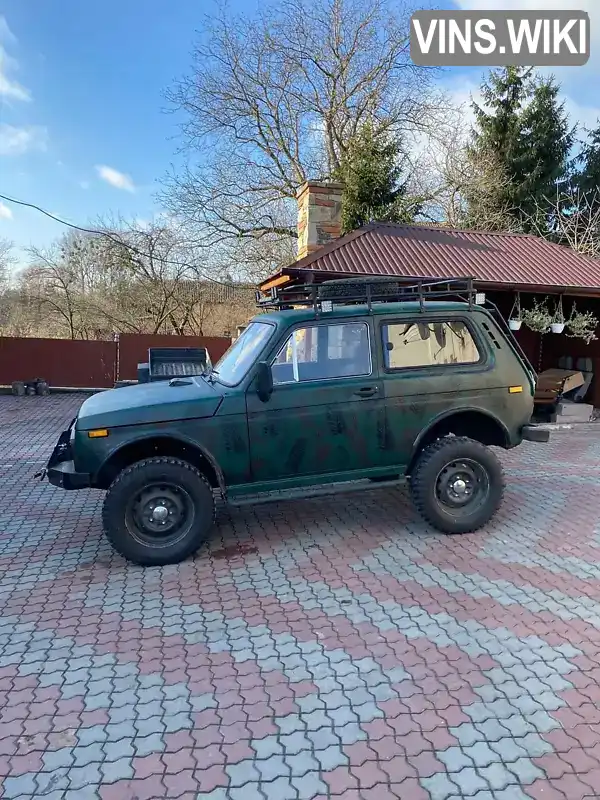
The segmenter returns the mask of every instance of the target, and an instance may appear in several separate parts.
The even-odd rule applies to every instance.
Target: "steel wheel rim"
[[[127,527],[133,538],[142,545],[158,548],[171,546],[185,538],[193,524],[195,516],[194,504],[189,493],[183,487],[164,481],[148,483],[132,495],[127,505],[125,518]]]
[[[472,459],[455,459],[447,463],[438,473],[434,487],[434,493],[436,500],[442,507],[446,513],[456,517],[461,517],[472,514],[484,505],[490,495],[490,480],[488,472],[484,466]]]

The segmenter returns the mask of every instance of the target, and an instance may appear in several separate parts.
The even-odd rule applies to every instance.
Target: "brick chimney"
[[[325,183],[309,181],[303,184],[297,192],[298,212],[298,260],[312,253],[341,235],[341,213],[343,184],[337,183]]]

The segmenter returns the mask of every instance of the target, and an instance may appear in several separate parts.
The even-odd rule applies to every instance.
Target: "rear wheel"
[[[103,507],[103,521],[105,534],[115,549],[128,560],[141,565],[165,565],[179,562],[195,553],[206,539],[214,522],[215,506],[212,490],[207,481],[195,467],[180,459],[165,457],[155,457],[135,463],[121,472],[109,488]]]
[[[413,499],[417,508],[423,517],[440,531],[448,533],[463,533],[475,531],[483,526],[493,517],[501,503],[504,491],[504,478],[501,464],[493,452],[480,443],[465,437],[445,437],[424,449],[418,459],[410,481]]]

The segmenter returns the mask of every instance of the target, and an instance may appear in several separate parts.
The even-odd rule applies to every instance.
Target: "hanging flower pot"
[[[546,300],[540,303],[534,300],[532,309],[522,311],[522,317],[525,324],[532,331],[542,334],[546,333],[550,328],[553,318],[547,306]]]
[[[522,318],[520,304],[520,294],[521,293],[517,292],[511,311],[509,315],[509,326],[510,330],[517,331],[521,329],[522,323]]]
[[[575,303],[574,302],[570,317],[566,322],[567,332],[567,336],[571,338],[582,338],[588,345],[592,341],[599,339],[595,333],[598,323],[598,319],[590,312],[577,312]]]
[[[565,326],[565,320],[563,312],[562,299],[562,295],[561,295],[556,305],[555,309],[550,326],[551,332],[557,334],[563,333]]]

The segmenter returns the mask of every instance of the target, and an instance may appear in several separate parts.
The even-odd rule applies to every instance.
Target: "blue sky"
[[[100,3],[63,0],[59,3],[4,0],[1,11],[12,34],[0,34],[0,43],[14,62],[4,67],[12,86],[16,81],[24,92],[4,93],[0,115],[0,192],[33,201],[72,221],[84,222],[113,211],[144,218],[152,213],[156,181],[168,167],[176,149],[174,115],[165,113],[164,89],[188,67],[194,31],[202,25],[203,4],[189,1],[169,3],[159,0],[104,0]],[[58,233],[58,226],[34,213],[12,207],[13,219],[0,221],[0,235],[9,236],[19,245],[47,240]],[[115,172],[104,170],[104,181],[97,167],[107,167]]]
[[[116,214],[147,219],[160,210],[156,204],[157,182],[176,158],[177,116],[165,112],[164,91],[176,77],[188,71],[195,32],[201,29],[204,15],[214,7],[206,0],[103,0],[102,4],[75,0],[47,1],[3,0],[0,12],[0,193],[34,202],[71,221],[85,224],[99,217]],[[33,211],[0,205],[0,236],[12,239],[19,247],[47,243],[65,229]],[[599,61],[593,57],[589,66],[560,72],[573,116],[591,124],[598,114],[596,98]],[[567,1],[543,0],[445,0],[436,7],[489,8],[575,7],[588,10],[598,23],[591,31],[600,51],[600,2],[594,0]],[[482,75],[462,70],[446,73],[441,79],[458,101],[467,100],[471,91],[476,91]],[[250,11],[255,0],[232,0],[231,7]],[[414,7],[428,7],[426,1]]]

